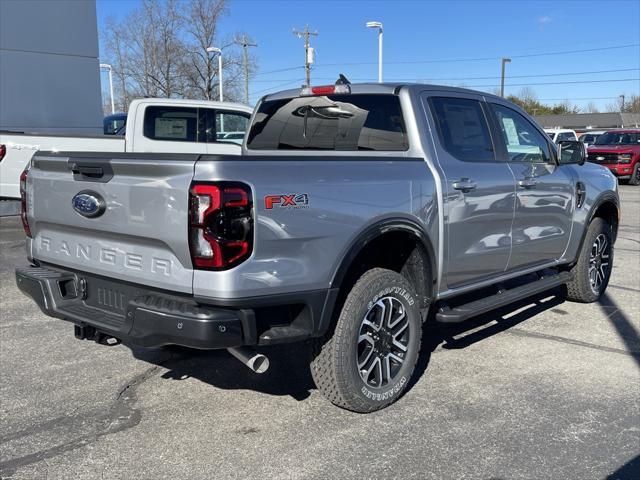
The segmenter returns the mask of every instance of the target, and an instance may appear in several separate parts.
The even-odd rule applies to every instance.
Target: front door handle
[[[462,178],[452,184],[453,189],[462,191],[463,192],[468,192],[473,190],[477,187],[476,183],[471,180],[468,178]]]
[[[537,185],[537,181],[531,178],[526,178],[518,181],[518,186],[523,187],[521,188],[529,189],[534,187]]]

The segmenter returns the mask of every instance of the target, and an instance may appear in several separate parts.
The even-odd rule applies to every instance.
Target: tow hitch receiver
[[[114,337],[100,332],[95,328],[91,326],[87,325],[74,325],[74,334],[77,339],[82,340],[93,340],[97,343],[109,346],[113,346],[117,345],[121,343],[120,339]]]

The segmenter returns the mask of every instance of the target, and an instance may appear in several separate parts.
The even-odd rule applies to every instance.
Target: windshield
[[[595,144],[598,145],[629,145],[636,144],[640,143],[640,134],[636,132],[608,132],[601,135],[596,139]]]
[[[258,150],[321,150],[344,151],[398,151],[407,150],[408,144],[405,127],[398,97],[394,95],[353,94],[303,97],[263,101],[257,111],[247,139],[247,148]]]

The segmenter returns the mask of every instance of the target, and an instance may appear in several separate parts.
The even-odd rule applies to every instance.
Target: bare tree
[[[219,23],[227,11],[227,0],[142,0],[141,5],[119,21],[109,20],[102,35],[103,59],[111,63],[116,80],[117,104],[125,110],[132,99],[140,96],[159,97],[184,97],[200,99],[217,99],[219,74],[217,59],[206,49],[213,46],[224,49],[223,54],[224,85],[225,99],[232,100],[241,98],[241,82],[243,75],[241,51],[234,38],[221,38],[218,32]],[[250,71],[255,70],[255,58],[250,57]]]
[[[584,109],[584,113],[599,113],[599,110],[596,105],[593,101],[590,101]]]
[[[607,112],[634,113],[640,113],[640,96],[636,95],[624,95],[624,101],[623,99],[623,95],[618,96],[615,102],[607,104]]]
[[[191,97],[210,100],[214,98],[214,78],[219,76],[217,63],[207,48],[215,46],[221,49],[222,45],[216,45],[217,39],[217,28],[219,20],[227,11],[227,0],[190,0],[187,5],[186,12],[182,15],[190,38],[187,44],[187,50],[181,66],[182,72],[188,83],[188,91]],[[227,61],[224,55],[222,60]]]

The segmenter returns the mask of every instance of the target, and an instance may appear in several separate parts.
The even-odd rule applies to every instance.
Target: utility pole
[[[293,30],[293,34],[300,38],[304,38],[305,42],[305,59],[306,81],[306,86],[310,86],[311,82],[310,78],[311,66],[312,60],[313,50],[310,46],[310,36],[318,36],[318,31],[310,32],[308,24],[303,31]]]
[[[505,64],[507,63],[511,63],[511,59],[509,58],[504,58],[504,56],[501,60],[501,80],[500,97],[504,97],[505,74]]]
[[[621,102],[621,112],[622,114],[625,110],[625,96],[623,93],[621,96],[620,94]]]
[[[252,43],[250,39],[244,33],[242,38],[237,39],[236,43],[243,47],[243,57],[244,79],[244,83],[245,103],[249,105],[249,76],[248,53],[248,47],[255,47],[259,46],[255,43]]]

